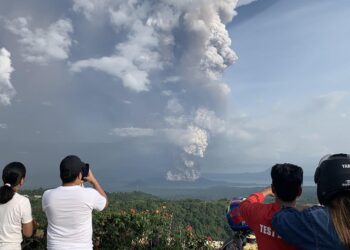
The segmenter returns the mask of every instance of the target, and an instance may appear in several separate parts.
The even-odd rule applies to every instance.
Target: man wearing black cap
[[[92,237],[92,210],[102,211],[107,205],[107,196],[87,164],[81,161],[79,157],[71,155],[64,158],[60,165],[60,175],[62,182],[62,186],[46,191],[43,196],[42,203],[42,207],[48,219],[47,238],[47,246],[48,250],[67,250],[71,249],[88,250],[93,250]],[[84,188],[82,184],[85,180],[91,184],[93,188]]]

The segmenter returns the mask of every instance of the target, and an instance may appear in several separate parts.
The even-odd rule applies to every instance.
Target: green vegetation
[[[211,200],[188,199],[178,200],[174,200],[162,199],[155,196],[139,192],[131,192],[129,193],[113,193],[109,194],[109,206],[104,212],[94,214],[93,219],[94,235],[94,239],[95,248],[102,249],[211,249],[206,244],[207,239],[224,240],[230,236],[231,232],[226,221],[225,214],[229,199]],[[35,236],[25,241],[24,245],[29,247],[26,249],[45,249],[46,242],[45,241],[46,218],[41,209],[41,199],[37,195],[42,195],[43,190],[23,191],[30,197],[33,210],[33,215],[38,225]],[[315,203],[314,188],[304,188],[304,194],[298,203]]]
[[[137,211],[156,211],[160,208],[166,208],[167,212],[173,215],[172,224],[173,228],[183,228],[189,225],[193,227],[198,235],[202,237],[210,236],[215,239],[220,240],[225,239],[230,231],[227,225],[225,214],[226,209],[229,201],[225,199],[214,201],[205,201],[196,199],[174,200],[168,200],[162,199],[146,194],[139,192],[132,192],[130,193],[116,193],[110,194],[110,202],[109,211],[118,211],[135,209]]]

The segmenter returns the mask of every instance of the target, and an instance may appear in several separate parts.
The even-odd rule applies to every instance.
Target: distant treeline
[[[104,212],[95,214],[94,219],[94,241],[97,247],[112,245],[126,246],[129,244],[146,244],[155,245],[154,249],[161,249],[161,247],[171,243],[168,239],[176,239],[183,244],[193,244],[198,247],[204,244],[205,239],[224,240],[232,233],[227,223],[225,215],[229,200],[227,199],[213,200],[213,201],[194,199],[173,200],[167,199],[162,199],[152,195],[140,192],[129,192],[127,193],[109,193],[109,206]],[[33,210],[33,215],[38,224],[38,229],[36,234],[33,238],[26,241],[25,244],[31,245],[33,249],[40,249],[45,247],[45,231],[47,222],[44,214],[41,209],[41,202],[40,197],[44,190],[40,189],[37,190],[28,190],[21,192],[28,195],[31,201]],[[311,203],[316,203],[315,190],[312,188],[305,188],[303,197],[299,201],[300,204]],[[232,188],[233,197],[234,196],[237,190]],[[136,238],[139,239],[138,243],[134,242]],[[177,249],[174,246],[170,249]],[[240,187],[238,191],[243,191]],[[155,247],[158,243],[159,247]]]

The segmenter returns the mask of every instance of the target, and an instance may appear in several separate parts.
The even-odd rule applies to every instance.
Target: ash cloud
[[[233,18],[236,1],[201,1],[197,0],[187,4],[175,1],[126,1],[120,2],[106,1],[101,6],[93,1],[75,1],[74,10],[83,13],[85,17],[90,18],[94,15],[99,16],[104,10],[108,22],[114,29],[116,33],[126,33],[125,41],[116,44],[113,55],[96,58],[90,58],[78,61],[72,64],[71,68],[72,72],[80,72],[89,68],[106,73],[121,80],[125,87],[137,92],[149,91],[159,75],[164,79],[176,79],[171,74],[180,76],[183,83],[201,85],[211,90],[226,94],[229,92],[229,87],[221,81],[222,72],[236,60],[237,56],[231,48],[231,40],[224,24]]]
[[[197,180],[201,174],[196,159],[205,157],[205,153],[209,143],[210,133],[223,132],[226,128],[218,117],[215,121],[217,111],[222,112],[218,107],[217,103],[225,101],[227,95],[230,91],[229,85],[222,81],[222,72],[237,60],[237,56],[231,48],[231,40],[224,24],[231,21],[235,13],[236,0],[223,1],[198,0],[189,2],[183,1],[137,1],[104,1],[101,6],[95,1],[74,1],[73,10],[82,14],[87,20],[92,20],[94,16],[104,16],[107,23],[112,26],[116,34],[124,34],[124,40],[115,44],[113,55],[83,59],[72,63],[71,70],[76,73],[91,69],[107,74],[122,82],[124,87],[136,93],[153,91],[151,89],[161,89],[162,95],[169,98],[163,110],[164,117],[158,122],[164,126],[156,129],[157,134],[164,134],[168,140],[181,148],[180,159],[178,166],[172,166],[165,176],[169,180]],[[134,134],[153,136],[148,129],[126,127],[113,129],[115,135],[122,136],[134,136]],[[212,116],[203,121],[203,112],[208,112]],[[199,96],[208,100],[202,103]]]
[[[170,180],[197,180],[200,176],[200,161],[206,157],[206,152],[212,136],[228,133],[229,127],[226,122],[225,109],[230,87],[222,78],[223,72],[238,59],[231,47],[231,40],[225,25],[233,19],[237,0],[192,0],[164,0],[160,1],[132,0],[123,1],[107,0],[73,0],[70,4],[62,3],[63,13],[40,19],[35,12],[25,15],[23,10],[4,17],[3,25],[8,37],[18,40],[9,47],[16,50],[16,72],[20,71],[17,66],[21,65],[21,79],[31,76],[32,85],[41,88],[41,96],[34,98],[37,89],[28,88],[23,80],[20,86],[16,84],[19,94],[28,91],[27,96],[22,97],[24,103],[31,102],[32,106],[19,104],[16,108],[20,111],[26,111],[38,106],[42,112],[34,112],[38,119],[30,118],[28,127],[21,133],[30,141],[53,141],[57,139],[63,142],[75,140],[80,142],[103,141],[118,143],[123,139],[151,141],[161,141],[177,148],[175,160],[162,165],[165,177]],[[8,104],[12,100],[15,91],[10,81],[11,71],[7,71],[6,81],[0,81],[0,94],[6,94]],[[4,121],[14,131],[13,125],[16,124],[9,114]],[[156,145],[148,145],[157,153]],[[130,158],[136,153],[130,150]]]

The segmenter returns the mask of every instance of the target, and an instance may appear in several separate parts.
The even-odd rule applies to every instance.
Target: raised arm
[[[91,169],[90,168],[88,176],[84,178],[93,186],[93,187],[96,191],[106,199],[106,202],[105,209],[108,205],[108,199],[107,195],[101,186],[98,181],[95,177]]]
[[[308,218],[308,210],[298,211],[297,209],[290,207],[285,207],[287,208],[282,208],[279,212],[275,214],[273,218],[272,223],[274,229],[278,234],[280,236],[285,240],[291,244],[300,247],[304,246],[308,246],[309,244],[313,245],[314,239],[314,234],[312,230],[314,225],[311,222],[313,221]]]
[[[252,224],[252,223],[256,217],[256,215],[257,207],[260,206],[260,203],[263,203],[266,197],[269,196],[273,196],[273,193],[271,187],[269,186],[260,191],[261,192],[254,193],[248,196],[247,199],[240,203],[240,213],[242,217],[246,220],[248,224]]]

